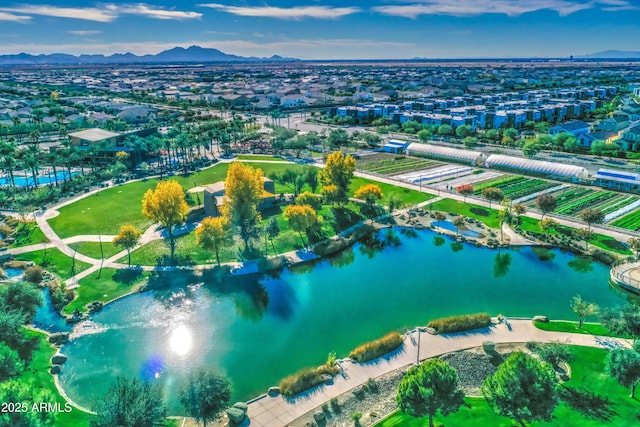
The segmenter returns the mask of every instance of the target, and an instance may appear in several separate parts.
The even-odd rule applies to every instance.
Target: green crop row
[[[612,222],[611,225],[614,226],[635,231],[640,229],[640,210],[636,210],[631,213],[624,216]]]
[[[518,187],[514,187],[509,189],[503,189],[503,194],[513,200],[541,191],[557,186],[557,184],[551,182],[539,180],[532,180],[522,184]]]
[[[491,187],[496,187],[498,188],[503,187],[510,183],[519,182],[527,179],[522,176],[507,176],[505,177],[501,177],[499,178],[481,182],[475,185],[474,186],[474,194],[478,195],[485,189]]]
[[[638,198],[634,196],[626,196],[620,195],[620,196],[601,204],[596,208],[600,209],[606,215],[607,215],[620,209],[638,200]]]
[[[598,191],[573,200],[571,202],[563,204],[563,205],[554,211],[559,214],[571,215],[576,214],[583,210],[591,207],[597,204],[610,199],[616,196],[614,192]]]

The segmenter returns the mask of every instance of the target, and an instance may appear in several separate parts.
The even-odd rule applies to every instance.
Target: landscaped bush
[[[450,333],[471,330],[489,326],[491,322],[491,318],[489,314],[485,313],[477,313],[468,315],[452,316],[444,318],[431,320],[428,325],[428,327],[433,328],[439,333]]]
[[[33,266],[28,268],[27,268],[24,273],[24,279],[29,282],[34,283],[36,284],[41,282],[43,278],[43,268],[40,266]]]
[[[404,337],[397,332],[392,332],[381,338],[362,345],[351,351],[349,357],[361,363],[375,359],[396,349],[403,343]]]
[[[323,365],[317,368],[306,368],[301,370],[294,374],[282,379],[279,386],[281,394],[287,397],[292,397],[311,388],[323,383],[322,375],[326,374],[334,376],[338,373],[339,369],[337,366],[331,366]]]

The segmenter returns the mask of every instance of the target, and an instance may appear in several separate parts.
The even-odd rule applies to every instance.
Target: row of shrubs
[[[292,397],[311,388],[323,383],[322,375],[326,374],[334,376],[339,372],[339,368],[336,365],[330,366],[326,364],[316,368],[306,368],[299,371],[294,374],[282,379],[279,386],[281,394],[287,397]]]
[[[491,324],[491,316],[486,313],[479,313],[475,314],[453,316],[431,320],[427,326],[434,329],[439,333],[448,333],[464,331],[486,327]]]
[[[351,351],[349,357],[361,363],[375,359],[396,349],[403,343],[404,336],[397,332],[392,332],[377,340],[366,343]]]

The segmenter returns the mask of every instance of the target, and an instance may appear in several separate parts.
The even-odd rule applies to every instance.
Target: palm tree
[[[455,226],[456,230],[456,235],[459,235],[459,227],[463,226],[465,221],[464,218],[462,216],[458,216],[453,219],[453,225]]]
[[[58,186],[58,180],[56,167],[58,163],[59,157],[57,151],[53,151],[47,154],[47,160],[50,164],[52,168],[55,182],[55,185]]]
[[[35,128],[30,132],[28,136],[32,141],[32,142],[38,149],[39,151],[39,141],[41,137],[41,133],[40,133],[39,129]]]

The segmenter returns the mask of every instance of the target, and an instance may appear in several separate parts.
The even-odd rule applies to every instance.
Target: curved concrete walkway
[[[409,332],[402,347],[391,354],[367,363],[353,363],[346,359],[339,362],[341,373],[336,376],[332,385],[321,385],[292,399],[288,399],[280,395],[276,396],[263,395],[248,404],[249,425],[253,427],[262,427],[285,426],[310,411],[314,410],[330,400],[363,384],[370,378],[375,378],[394,370],[415,364],[418,359],[418,331]],[[419,357],[420,361],[452,352],[480,346],[485,341],[492,341],[496,343],[522,343],[533,341],[548,343],[555,342],[584,346],[606,348],[631,347],[631,341],[622,339],[581,334],[542,331],[534,326],[530,319],[524,320],[510,320],[511,329],[503,323],[483,329],[468,332],[442,335],[430,335],[424,332],[420,333]]]

